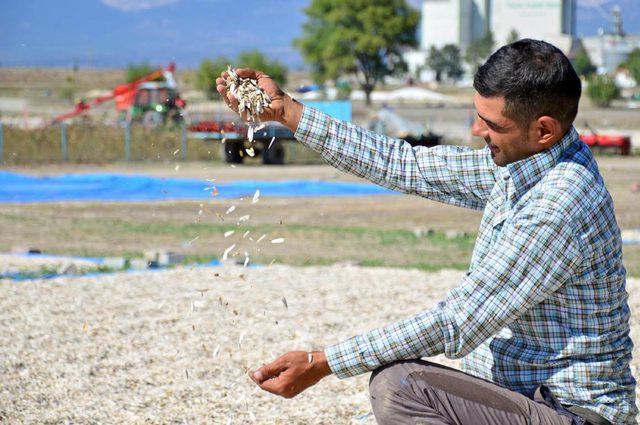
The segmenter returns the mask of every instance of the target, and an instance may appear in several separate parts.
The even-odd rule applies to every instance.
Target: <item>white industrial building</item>
[[[602,73],[615,74],[618,70],[619,65],[627,59],[633,50],[640,47],[640,35],[630,35],[626,34],[623,28],[623,23],[621,11],[618,7],[614,7],[612,13],[613,31],[608,32],[600,28],[598,35],[583,38],[582,43],[593,65],[597,67],[598,73]],[[619,85],[623,87],[631,85],[627,82],[620,80]],[[624,76],[620,75],[616,77],[624,78]]]
[[[506,44],[511,32],[515,30],[521,38],[542,39],[555,45],[568,54],[575,48],[576,0],[423,0],[421,10],[422,18],[419,38],[420,46],[418,50],[406,52],[405,59],[413,75],[423,68],[431,47],[441,48],[445,45],[452,44],[459,46],[463,55],[470,43],[480,38],[490,30],[495,38],[495,49]]]

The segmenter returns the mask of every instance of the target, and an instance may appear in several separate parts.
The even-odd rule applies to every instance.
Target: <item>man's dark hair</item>
[[[528,39],[523,39],[499,48],[478,70],[474,79],[474,88],[482,97],[505,97],[504,115],[515,121],[522,127],[526,127],[534,120],[545,115],[556,119],[567,128],[573,123],[578,111],[578,105],[581,94],[581,82],[569,60],[557,47],[543,41]]]

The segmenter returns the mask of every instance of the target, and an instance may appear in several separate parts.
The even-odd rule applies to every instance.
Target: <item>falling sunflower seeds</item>
[[[234,206],[232,206],[228,208],[226,212],[227,215],[233,212],[234,210],[235,212],[236,207]]]
[[[282,300],[282,302],[286,309],[287,308],[288,310],[288,304],[286,298],[283,296],[281,300]]]
[[[228,258],[229,253],[235,248],[236,244],[233,244],[224,251],[222,259],[224,261],[226,261]]]
[[[258,188],[254,194],[252,200],[252,204],[254,204],[258,202],[260,198],[260,191]]]

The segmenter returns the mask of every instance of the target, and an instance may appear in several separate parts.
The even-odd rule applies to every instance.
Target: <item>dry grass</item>
[[[468,264],[481,213],[444,205],[419,198],[401,195],[368,197],[278,198],[263,197],[259,203],[252,205],[249,200],[212,200],[204,203],[203,216],[198,215],[199,202],[10,204],[0,204],[0,250],[6,251],[15,246],[37,247],[49,253],[82,255],[137,256],[146,250],[164,249],[186,253],[192,260],[218,258],[231,243],[237,243],[240,262],[243,250],[251,250],[254,261],[267,264],[273,261],[295,265],[326,264],[345,261],[366,265],[408,267],[430,270],[444,267],[463,268]],[[173,164],[141,164],[92,167],[85,165],[73,168],[53,164],[34,168],[14,167],[15,171],[47,174],[69,171],[94,172],[142,173],[163,177],[217,178],[219,182],[248,179],[269,180],[316,178],[331,180],[356,180],[325,166],[264,167],[244,166],[233,168],[214,163],[186,163],[176,174]],[[599,161],[603,175],[616,204],[616,214],[620,227],[626,229],[640,228],[640,214],[637,207],[640,195],[631,191],[632,183],[640,181],[640,158],[601,157]],[[624,248],[625,264],[631,276],[640,276],[640,245],[629,245]],[[286,237],[287,243],[283,246],[259,244],[254,250],[253,241],[265,233],[273,237]],[[443,235],[448,231],[466,232],[469,236],[448,239]],[[252,218],[241,226],[236,225],[237,218],[248,213]],[[238,209],[228,217],[224,212],[233,204]],[[236,234],[225,240],[223,233],[236,228]],[[247,229],[251,232],[245,240],[241,237]],[[196,242],[186,244],[198,235]],[[221,221],[216,212],[226,220]]]
[[[125,160],[125,128],[102,125],[87,123],[67,126],[67,161],[64,160],[62,150],[62,128],[58,125],[45,128],[28,130],[5,126],[4,131],[4,151],[0,163],[9,166],[49,164],[55,163],[90,164],[106,164]],[[157,129],[147,129],[140,125],[133,125],[131,131],[130,159],[134,162],[151,162],[166,163],[182,160],[182,133],[180,128],[175,126]],[[187,161],[214,161],[220,164],[223,160],[223,145],[217,141],[205,141],[197,139],[187,139]],[[286,152],[285,157],[286,163],[303,164],[317,164],[323,162],[319,155],[295,143],[283,142]],[[246,164],[259,164],[262,159],[246,157]]]

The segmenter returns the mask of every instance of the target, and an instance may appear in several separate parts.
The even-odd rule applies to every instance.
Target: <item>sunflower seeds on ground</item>
[[[243,234],[242,238],[245,239],[246,237],[250,232],[251,231],[247,231]]]
[[[246,333],[242,332],[239,337],[238,342],[238,347],[240,350],[242,342],[244,338],[245,334]]]
[[[238,220],[238,223],[241,223],[249,220],[250,219],[250,215],[245,215],[241,216]]]
[[[256,244],[262,241],[266,236],[266,234],[263,234],[256,242]]]
[[[218,354],[220,350],[220,344],[218,344],[214,350],[212,355],[213,357],[217,357]]]
[[[234,234],[236,232],[233,230],[229,230],[224,233],[224,237],[226,238]]]
[[[286,308],[288,309],[288,304],[286,298],[283,296],[281,300],[283,304],[285,307]]]
[[[276,239],[272,239],[271,242],[273,244],[281,244],[285,242],[285,239],[283,238],[274,238]]]

